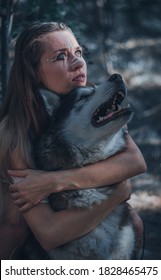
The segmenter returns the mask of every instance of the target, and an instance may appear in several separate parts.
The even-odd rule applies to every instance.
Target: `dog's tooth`
[[[105,118],[100,116],[99,116],[99,118],[97,122],[99,123]]]

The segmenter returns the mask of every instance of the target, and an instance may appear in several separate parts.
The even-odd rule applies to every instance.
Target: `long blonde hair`
[[[38,72],[40,59],[44,51],[43,37],[46,33],[62,30],[67,30],[71,32],[71,29],[62,23],[52,22],[44,22],[42,23],[35,23],[24,31],[19,37],[16,43],[15,50],[15,55],[9,78],[8,87],[3,104],[1,108],[0,121],[0,175],[1,185],[4,181],[8,182],[11,181],[6,171],[10,168],[14,168],[13,164],[11,161],[11,156],[14,150],[18,150],[28,166],[31,166],[31,152],[32,144],[31,133],[36,137],[41,131],[46,120],[47,116],[42,98],[39,92],[40,84],[38,77]]]

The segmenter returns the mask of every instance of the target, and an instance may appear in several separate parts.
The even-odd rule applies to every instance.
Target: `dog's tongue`
[[[114,112],[112,112],[108,113],[105,117],[105,119],[109,118],[113,116]]]
[[[111,111],[104,116],[100,116],[98,120],[97,119],[97,123],[99,123],[103,121],[111,118],[114,114],[115,113]]]

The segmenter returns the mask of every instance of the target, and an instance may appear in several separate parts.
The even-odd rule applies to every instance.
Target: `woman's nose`
[[[73,56],[70,62],[70,70],[73,71],[79,68],[82,68],[84,66],[84,62],[82,58],[83,57],[79,57]]]

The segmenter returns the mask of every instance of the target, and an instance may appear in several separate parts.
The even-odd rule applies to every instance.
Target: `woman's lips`
[[[87,77],[83,74],[80,74],[74,78],[73,81],[80,82],[85,82],[86,78]]]

